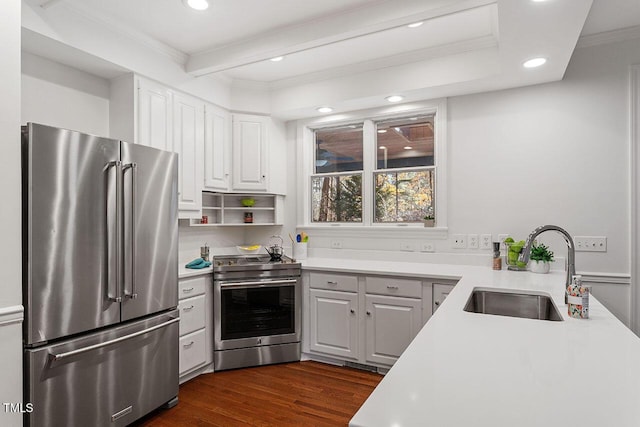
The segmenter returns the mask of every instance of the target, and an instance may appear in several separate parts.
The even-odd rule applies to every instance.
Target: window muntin
[[[315,131],[315,164],[314,169],[316,174],[327,173],[336,173],[352,171],[363,171],[363,133],[362,124],[337,128],[321,129]]]
[[[434,125],[434,115],[425,117],[414,117],[384,121],[376,123],[376,169],[382,169],[408,168],[433,166],[435,162]]]
[[[311,180],[312,216],[312,222],[362,222],[362,174],[343,174],[339,175],[335,175],[313,176]]]
[[[314,174],[311,180],[311,210],[312,222],[324,223],[333,222],[361,223],[363,219],[362,199],[363,187],[363,126],[361,123],[332,128],[319,129],[314,131],[315,146],[314,159]]]
[[[435,172],[431,169],[426,170],[408,171],[390,171],[374,173],[374,189],[375,193],[374,218],[374,223],[421,222],[426,215],[434,216],[435,209],[434,188]]]
[[[310,185],[308,220],[315,224],[345,222],[352,224],[356,222],[366,226],[418,223],[426,216],[433,218],[438,213],[445,213],[438,227],[446,227],[446,201],[436,204],[436,197],[440,198],[446,186],[446,177],[441,176],[442,172],[435,166],[446,163],[446,130],[439,125],[446,122],[446,104],[440,101],[437,105],[438,117],[435,112],[436,108],[429,107],[430,112],[393,118],[367,119],[361,116],[363,137],[363,156],[360,183],[360,215],[351,218],[352,222],[336,220],[332,222],[331,217],[344,219],[345,214],[337,215],[325,212],[320,215],[321,183],[317,178],[333,175],[352,175],[347,172],[333,172],[323,173],[313,165],[310,178],[315,189],[315,195]],[[385,130],[389,133],[390,127],[400,137],[404,137],[409,141],[415,142],[416,150],[413,145],[402,145],[402,149],[388,157],[385,170],[383,151],[379,147],[392,141],[381,136],[379,143],[377,130]],[[319,144],[315,143],[317,132],[328,131],[333,132],[337,129],[350,128],[345,123],[339,127],[314,129],[309,127],[311,138],[306,139],[311,154],[317,154],[314,150]],[[397,201],[382,200],[382,196],[389,198],[389,194],[393,194]],[[409,191],[405,188],[407,183],[419,189]],[[412,177],[401,175],[408,172],[416,172]],[[444,140],[435,145],[435,138]],[[439,184],[436,191],[436,177]],[[383,187],[388,194],[382,194]],[[428,185],[419,182],[429,181]],[[335,187],[338,183],[330,183]]]

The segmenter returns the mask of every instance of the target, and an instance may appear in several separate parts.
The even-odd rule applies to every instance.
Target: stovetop
[[[283,256],[281,261],[271,261],[271,257],[266,254],[261,254],[257,255],[249,255],[219,256],[213,257],[213,265],[214,281],[247,279],[251,278],[256,279],[286,277],[299,277],[301,274],[301,263],[294,260],[287,256]]]
[[[243,266],[262,265],[295,264],[295,260],[285,255],[278,261],[272,261],[270,255],[263,255],[226,255],[213,257],[213,267],[232,266]]]

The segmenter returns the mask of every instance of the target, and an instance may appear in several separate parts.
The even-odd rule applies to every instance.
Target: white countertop
[[[189,269],[185,267],[186,263],[179,265],[178,274],[179,279],[201,275],[206,274],[212,274],[213,270],[213,266],[208,267],[200,269]]]
[[[382,426],[395,427],[418,426],[485,426],[489,427],[556,426],[640,426],[640,340],[594,298],[590,298],[590,320],[568,318],[563,300],[565,272],[553,272],[547,275],[524,272],[494,271],[487,267],[314,258],[302,262],[306,269],[462,279],[352,419],[349,426]],[[474,287],[507,288],[548,292],[565,319],[561,323],[463,312],[463,307]]]

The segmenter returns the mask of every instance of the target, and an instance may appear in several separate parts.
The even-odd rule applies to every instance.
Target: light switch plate
[[[491,234],[481,234],[480,237],[480,249],[487,249],[491,250],[493,246],[492,245],[493,242]]]
[[[454,234],[453,237],[453,242],[452,244],[453,248],[459,249],[463,249],[467,247],[467,236],[463,234]]]
[[[576,251],[603,252],[607,252],[607,238],[603,236],[575,236],[573,239],[576,247],[575,248]]]

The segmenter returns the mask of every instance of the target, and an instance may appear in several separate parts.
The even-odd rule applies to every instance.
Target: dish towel
[[[211,262],[207,261],[205,261],[201,258],[198,258],[194,260],[185,265],[185,268],[194,269],[200,269],[205,268],[211,266]]]

